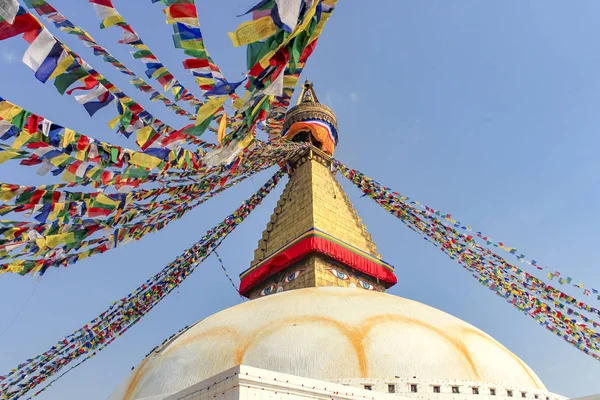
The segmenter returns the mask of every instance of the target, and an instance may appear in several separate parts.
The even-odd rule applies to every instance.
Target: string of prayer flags
[[[175,166],[184,169],[189,169],[201,164],[201,155],[178,146],[190,137],[178,130],[162,136],[149,127],[144,127],[139,130],[136,143],[140,146],[142,153],[110,144],[76,132],[44,118],[5,100],[0,97],[0,141],[16,140],[12,146],[13,151],[25,146],[42,151],[42,147],[46,149],[43,158],[49,159],[61,156],[58,167],[63,169],[54,174],[73,172],[69,167],[75,163],[75,159],[65,159],[63,155],[70,155],[75,157],[77,161],[91,163],[103,168],[126,168],[132,166],[136,168],[153,168],[165,161],[164,168]],[[116,176],[108,174],[103,176],[98,175],[96,181],[106,186]],[[216,148],[214,144],[209,144],[198,139],[193,142],[208,150]],[[83,168],[81,163],[77,163],[77,168]],[[42,156],[35,154],[37,160]]]
[[[444,223],[433,213],[419,209],[408,198],[381,185],[358,171],[351,169],[336,161],[335,166],[340,173],[356,185],[361,191],[374,200],[387,211],[401,220],[405,225],[442,251],[468,271],[482,284],[522,312],[528,315],[546,329],[595,359],[600,360],[600,335],[596,329],[600,327],[600,310],[570,296],[508,262],[498,255],[478,243],[471,235],[461,232],[452,226]]]
[[[117,26],[123,30],[123,38],[117,42],[128,45],[133,48],[132,57],[141,61],[147,68],[145,72],[148,78],[157,80],[160,84],[165,92],[170,91],[174,96],[176,101],[182,100],[187,101],[193,106],[197,106],[203,103],[198,99],[174,77],[174,76],[160,61],[147,45],[142,40],[135,30],[125,20],[118,12],[112,3],[112,0],[89,0],[93,5],[99,18],[102,19],[101,28],[107,28],[113,26]]]
[[[4,40],[16,36],[30,32],[36,31],[42,27],[41,23],[31,14],[26,11],[23,7],[19,6],[18,10],[16,14],[12,11],[10,13],[6,11],[6,15],[0,15],[0,40]]]
[[[35,24],[25,25],[16,30],[16,32],[25,33],[24,29],[30,29],[27,38],[30,44],[23,58],[23,62],[33,70],[37,79],[44,82],[50,79],[55,79],[55,86],[63,93],[74,83],[81,80],[84,86],[74,88],[66,93],[71,94],[76,90],[84,90],[89,93],[83,95],[75,95],[76,100],[92,115],[100,109],[105,107],[118,98],[118,109],[122,116],[116,122],[122,125],[120,129],[123,134],[136,129],[136,123],[154,126],[157,130],[172,129],[158,119],[154,117],[139,104],[128,97],[117,87],[82,60],[80,56],[71,50],[50,33],[39,22],[32,14],[21,8],[19,12],[31,17],[26,21],[35,21]],[[0,24],[0,39],[15,36],[13,26],[7,25],[6,29],[10,34],[1,34],[5,27]],[[70,56],[73,60],[70,66],[65,60],[71,60]]]
[[[19,12],[30,15],[37,24],[27,38],[31,43],[22,60],[35,71],[36,78],[44,82],[51,78],[55,78],[55,84],[60,83],[59,91],[63,92],[75,82],[82,81],[84,86],[74,88],[66,92],[71,95],[76,90],[84,90],[88,93],[75,95],[76,100],[92,115],[100,109],[112,103],[116,99],[118,112],[122,115],[111,122],[111,126],[120,125],[119,131],[127,137],[143,126],[151,126],[159,132],[173,132],[172,128],[153,116],[139,104],[134,101],[88,64],[76,53],[71,50],[51,34],[28,12],[21,8]],[[72,57],[73,61],[67,68],[63,61]],[[4,27],[0,24],[0,41]],[[11,25],[8,25],[7,31],[12,31]],[[67,69],[62,72],[63,67]],[[23,33],[21,29],[17,30]]]
[[[278,140],[282,133],[282,129],[286,113],[301,73],[308,59],[314,50],[325,25],[331,16],[337,1],[323,1],[321,4],[321,15],[318,23],[316,27],[303,50],[299,48],[294,47],[289,65],[284,71],[283,75],[279,75],[273,83],[281,84],[282,89],[276,88],[279,93],[271,93],[276,96],[271,100],[271,109],[265,122],[267,130],[270,140]],[[299,55],[296,61],[296,54],[300,54]],[[277,82],[278,78],[282,82]]]
[[[141,189],[125,194],[120,193],[108,194],[101,192],[88,193],[47,190],[31,186],[27,187],[7,184],[0,185],[0,192],[2,201],[13,200],[15,207],[23,207],[12,211],[18,212],[29,210],[34,211],[34,222],[26,224],[20,223],[15,224],[5,223],[5,229],[0,228],[0,255],[6,262],[0,265],[0,273],[8,272],[22,274],[42,274],[50,267],[66,267],[94,255],[103,253],[117,246],[120,242],[138,240],[148,234],[161,229],[172,221],[180,218],[193,208],[244,179],[276,164],[283,164],[302,149],[301,145],[290,146],[268,145],[258,147],[236,160],[237,154],[227,153],[232,144],[226,149],[227,160],[224,154],[211,159],[211,167],[195,178],[194,182],[186,185],[169,185],[151,189]]]
[[[539,271],[546,271],[545,275],[550,281],[557,277],[556,281],[561,285],[567,284],[574,288],[580,289],[585,296],[590,296],[594,295],[595,299],[600,300],[600,290],[595,288],[590,287],[580,282],[573,282],[573,278],[562,272],[556,270],[533,259],[529,258],[514,247],[509,246],[504,242],[500,241],[496,241],[481,231],[475,231],[469,224],[465,224],[459,221],[451,214],[422,204],[407,197],[402,197],[403,202],[410,202],[410,205],[420,210],[431,218],[436,219],[441,224],[461,231],[474,241],[479,241],[482,245],[492,249],[500,249],[516,257],[519,262],[529,265]]]
[[[252,131],[264,121],[270,140],[278,140],[293,91],[303,67],[315,47],[317,40],[332,12],[337,0],[321,0],[299,8],[294,0],[273,1],[262,1],[250,10],[255,20],[270,18],[277,26],[277,32],[262,41],[255,41],[248,44],[247,57],[248,71],[247,94],[243,100],[239,99],[234,102],[234,107],[237,111],[231,120],[242,121],[225,140],[231,140]],[[280,12],[284,15],[285,24],[281,23]],[[292,24],[293,16],[297,18]],[[297,9],[299,14],[295,14]]]
[[[69,20],[52,5],[45,0],[24,0],[29,8],[33,8],[40,15],[53,23],[55,27],[76,37],[86,46],[93,50],[93,54],[101,58],[120,72],[130,77],[130,83],[139,90],[149,95],[152,101],[160,101],[168,108],[172,110],[178,115],[193,119],[193,115],[158,92],[148,83],[138,76],[115,57],[105,48],[99,45],[89,33]]]
[[[160,1],[167,7],[163,11],[166,16],[166,23],[173,26],[173,40],[175,48],[182,49],[189,58],[184,60],[183,64],[185,69],[190,71],[195,78],[197,84],[204,94],[214,88],[216,82],[228,82],[220,69],[214,62],[206,48],[205,48],[194,0],[153,0],[153,3]],[[235,93],[231,93],[234,98]]]
[[[52,81],[60,94],[72,95],[92,115],[111,104],[115,105],[118,115],[109,122],[109,127],[128,137],[133,135],[139,150],[135,151],[105,143],[62,126],[0,98],[0,162],[19,162],[23,165],[36,167],[40,175],[51,173],[66,182],[53,185],[29,186],[0,183],[0,214],[8,217],[0,222],[0,273],[43,274],[51,267],[65,267],[161,230],[200,204],[262,170],[278,164],[282,165],[304,148],[302,144],[280,141],[265,143],[255,138],[257,127],[276,128],[287,108],[299,75],[327,18],[327,4],[336,4],[331,0],[319,0],[309,3],[293,0],[262,1],[264,8],[252,13],[274,34],[260,33],[266,42],[248,42],[248,79],[240,82],[228,82],[205,48],[194,0],[162,0],[167,21],[173,28],[174,45],[186,53],[184,68],[192,72],[207,101],[199,101],[165,68],[108,0],[92,0],[104,27],[119,26],[124,32],[121,42],[135,48],[134,57],[145,63],[147,78],[157,80],[165,91],[172,91],[175,101],[184,100],[196,108],[193,116],[135,74],[83,30],[70,21],[45,0],[26,0],[26,4],[61,30],[75,36],[106,62],[125,75],[135,87],[179,114],[196,121],[180,129],[175,129],[152,115],[46,30],[40,22],[23,8],[0,14],[0,40],[23,34],[30,45],[23,59],[41,82]],[[11,399],[33,392],[33,397],[51,386],[49,378],[66,366],[76,366],[95,355],[136,323],[165,296],[180,284],[262,200],[285,173],[280,169],[259,191],[191,248],[131,294],[117,302],[85,326],[57,343],[48,351],[28,360],[0,379],[0,397]],[[208,128],[216,133],[218,145],[207,143],[198,138]],[[230,97],[234,102],[235,113],[225,112],[224,103]],[[235,92],[245,82],[247,96],[240,100]],[[187,144],[200,146],[190,151]]]
[[[181,284],[222,242],[262,201],[277,184],[284,174],[284,170],[280,170],[263,185],[256,193],[243,203],[240,207],[211,230],[190,248],[159,272],[141,285],[136,290],[112,304],[109,308],[81,328],[60,340],[47,351],[28,359],[0,378],[0,393],[4,399],[16,399],[33,390],[75,360],[93,356],[107,344],[128,330],[144,316],[167,295]],[[43,389],[33,394],[40,393]]]
[[[249,58],[249,67],[248,82],[246,86],[247,90],[263,89],[269,86],[274,80],[285,68],[290,60],[290,55],[299,53],[293,49],[302,49],[306,46],[306,42],[315,31],[320,19],[322,10],[321,4],[323,0],[316,1],[309,7],[305,7],[299,17],[300,22],[290,34],[281,29],[276,33],[263,42],[258,42],[249,48],[249,54],[255,55]]]

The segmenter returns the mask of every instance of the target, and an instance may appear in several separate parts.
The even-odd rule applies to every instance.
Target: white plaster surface
[[[546,388],[532,370],[515,355],[484,332],[448,314],[420,303],[388,294],[352,288],[321,287],[288,291],[243,303],[206,318],[151,353],[115,390],[109,400],[133,399],[158,400],[178,392],[238,365],[245,365],[275,372],[324,381],[335,381],[360,387],[364,379],[372,379],[386,391],[386,380],[404,380],[403,389],[413,377],[424,385],[442,384],[446,391],[451,391],[450,382],[461,382],[467,392],[472,385],[497,388],[496,400],[504,388],[513,388],[514,400],[521,399],[520,390],[524,391],[534,399],[532,392],[538,393],[538,400],[546,400]],[[459,400],[450,392],[449,397],[433,396],[440,400]],[[427,399],[419,393],[408,396]],[[486,400],[483,390],[477,399]],[[465,399],[465,392],[461,391],[460,399]]]

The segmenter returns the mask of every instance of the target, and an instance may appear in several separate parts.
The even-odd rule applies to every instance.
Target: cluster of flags
[[[335,166],[340,173],[353,182],[356,186],[390,213],[400,219],[405,225],[442,251],[468,271],[482,284],[522,312],[528,315],[546,329],[595,359],[600,360],[600,334],[597,330],[600,326],[600,310],[572,297],[531,274],[509,263],[500,256],[480,244],[475,237],[456,228],[445,222],[452,217],[447,214],[443,216],[415,206],[415,202],[389,188],[383,186],[363,174],[336,161]]]
[[[139,150],[126,149],[83,135],[0,98],[0,163],[18,159],[21,165],[38,167],[38,175],[50,173],[63,178],[63,183],[33,187],[0,182],[0,215],[30,216],[29,221],[0,220],[0,273],[43,274],[51,267],[64,267],[158,231],[212,197],[264,169],[285,163],[305,147],[281,140],[294,132],[282,132],[283,122],[300,75],[336,5],[338,0],[261,0],[245,14],[252,17],[229,34],[234,46],[247,46],[247,79],[229,83],[205,47],[194,0],[151,0],[163,3],[167,23],[173,26],[173,44],[187,56],[182,66],[193,75],[203,97],[196,97],[176,79],[114,7],[111,0],[91,0],[103,28],[117,26],[124,32],[120,42],[133,48],[132,57],[145,63],[147,79],[156,80],[173,101],[135,74],[80,27],[70,21],[46,0],[24,0],[27,5],[62,31],[75,36],[103,60],[130,78],[130,84],[192,123],[175,129],[151,114],[50,33],[38,19],[15,0],[0,0],[0,41],[20,36],[30,44],[22,59],[41,83],[52,81],[60,94],[72,95],[91,116],[113,104],[118,115],[107,124],[128,138],[133,135]],[[578,300],[503,259],[490,249],[500,248],[538,270],[551,270],[511,248],[458,222],[449,214],[424,206],[381,185],[357,171],[336,162],[337,169],[384,208],[468,270],[481,283],[551,332],[593,357],[600,360],[599,309]],[[90,358],[134,325],[190,274],[265,197],[285,173],[281,168],[255,195],[167,267],[83,327],[59,341],[47,351],[24,362],[0,378],[0,394],[7,399],[19,398],[37,387],[74,360]],[[596,289],[572,283],[572,279],[554,271],[547,272],[547,278],[582,289],[584,295],[600,295]],[[327,136],[332,145],[337,141],[337,131],[314,120],[316,135]],[[215,131],[218,144],[211,144],[197,138],[207,130]],[[254,138],[259,126],[267,131],[271,142],[267,144]],[[194,108],[193,114],[178,104],[182,100]],[[241,98],[235,93],[243,84],[246,92]],[[47,390],[49,384],[32,395]]]
[[[105,48],[98,44],[96,40],[86,31],[69,20],[66,16],[62,14],[51,4],[44,0],[26,0],[26,4],[37,12],[37,14],[52,22],[54,26],[65,32],[76,37],[87,47],[91,48],[94,54],[113,66],[117,70],[122,73],[129,76],[131,84],[139,90],[149,95],[152,102],[161,101],[168,108],[172,110],[178,115],[187,117],[194,120],[194,116],[162,94],[157,91],[149,84],[128,68]],[[185,99],[189,99],[194,106],[202,103],[192,96],[190,97],[186,95]]]
[[[147,68],[145,73],[149,79],[154,79],[159,82],[164,91],[170,91],[174,96],[176,101],[182,100],[188,102],[193,106],[197,106],[203,103],[200,99],[196,98],[189,90],[184,87],[164,65],[143,41],[138,34],[132,27],[115,8],[111,0],[89,0],[93,5],[96,11],[97,16],[101,21],[101,28],[107,28],[112,26],[116,26],[122,29],[123,35],[119,43],[126,44],[133,48],[132,54],[133,58],[142,61]]]
[[[20,7],[12,25],[4,20],[0,21],[0,40],[23,34],[23,38],[31,43],[23,58],[24,63],[33,70],[36,77],[43,82],[54,78],[54,84],[61,93],[71,94],[81,91],[86,92],[74,95],[76,101],[83,105],[90,115],[112,103],[116,103],[119,115],[109,122],[109,127],[114,128],[118,125],[120,133],[128,137],[134,132],[145,126],[150,126],[154,130],[162,134],[173,132],[175,130],[155,117],[94,69],[78,55],[57,39],[30,13]],[[83,85],[67,90],[70,86],[77,82]],[[186,141],[195,142],[197,138],[186,138]]]
[[[149,127],[143,127],[138,132],[138,141],[141,151],[136,151],[113,145],[76,132],[0,98],[0,142],[13,142],[7,149],[0,149],[0,163],[13,158],[23,158],[28,155],[28,159],[20,163],[24,165],[36,166],[46,160],[56,168],[51,170],[53,176],[62,175],[64,181],[95,182],[95,187],[115,185],[119,176],[124,177],[132,176],[145,177],[155,168],[166,169],[176,167],[182,169],[192,169],[201,164],[200,155],[177,145],[184,141],[185,137],[182,133],[175,131],[163,137]],[[26,153],[14,151],[24,148],[34,152]],[[45,169],[37,174],[43,175],[51,171]]]
[[[0,163],[18,161],[21,165],[36,167],[39,175],[51,174],[62,178],[63,182],[51,185],[27,186],[0,182],[0,216],[19,217],[0,221],[0,273],[43,274],[51,267],[65,267],[160,230],[207,200],[258,172],[276,165],[283,165],[306,147],[300,144],[282,141],[265,142],[255,139],[257,128],[275,127],[287,108],[297,80],[336,1],[332,0],[284,0],[262,1],[252,10],[253,20],[245,24],[246,36],[239,27],[231,37],[248,46],[248,78],[238,82],[228,81],[205,48],[194,0],[152,0],[163,3],[167,23],[173,26],[173,44],[187,55],[182,64],[194,76],[203,98],[195,97],[161,62],[109,0],[90,0],[101,21],[101,28],[118,27],[124,32],[120,42],[133,48],[132,57],[145,63],[147,80],[155,80],[162,86],[160,92],[120,61],[81,27],[71,21],[46,0],[24,0],[26,5],[61,31],[77,38],[97,56],[128,77],[133,86],[192,123],[177,129],[165,123],[127,95],[46,29],[41,21],[14,0],[0,0],[0,40],[20,36],[30,44],[22,59],[40,82],[52,82],[60,94],[72,96],[91,116],[112,105],[118,114],[108,123],[109,128],[134,141],[134,150],[104,142],[73,130],[0,98]],[[159,273],[84,327],[60,341],[48,351],[28,360],[0,379],[0,397],[11,399],[19,397],[35,388],[75,359],[91,357],[132,326],[184,279],[262,200],[285,173],[282,168],[260,190],[193,247]],[[216,145],[198,139],[207,129],[216,133]],[[242,98],[236,94],[243,84],[246,90]]]
[[[4,262],[0,267],[0,273],[9,272],[22,274],[35,273],[42,274],[50,267],[67,266],[86,258],[110,250],[123,241],[139,240],[147,234],[161,229],[170,222],[179,218],[209,198],[255,174],[278,163],[283,163],[296,153],[289,148],[272,145],[249,153],[247,157],[233,168],[222,165],[214,166],[201,173],[190,176],[193,182],[179,185],[177,180],[163,177],[155,181],[160,187],[149,189],[139,189],[126,193],[88,192],[76,192],[41,187],[4,184],[0,185],[0,198],[6,203],[11,202],[15,205],[0,206],[0,214],[7,212],[19,213],[30,212],[34,220],[27,223],[5,221],[0,231],[0,255]]]
[[[215,63],[205,47],[200,27],[196,6],[194,0],[160,0],[166,7],[163,11],[166,16],[166,23],[173,26],[173,40],[175,47],[184,51],[185,55],[189,57],[183,61],[184,68],[192,73],[195,78],[197,84],[204,94],[210,96],[214,95],[229,94],[234,95],[236,85],[229,84],[219,67]],[[159,0],[153,0],[154,3]]]
[[[281,169],[259,189],[259,190],[219,224],[209,231],[196,243],[158,273],[139,286],[136,290],[112,304],[108,309],[76,331],[60,340],[47,351],[29,359],[12,370],[6,375],[0,377],[0,393],[7,399],[16,399],[33,390],[73,361],[92,357],[115,340],[136,323],[167,295],[181,284],[220,244],[263,200],[277,184],[285,172]],[[33,398],[50,386],[46,386],[32,393]]]
[[[514,247],[508,246],[503,241],[496,241],[481,231],[476,231],[472,229],[471,225],[465,224],[455,219],[451,213],[444,212],[422,204],[407,197],[401,196],[402,202],[410,202],[411,206],[416,208],[427,215],[440,221],[445,225],[461,231],[471,240],[478,240],[483,244],[488,247],[496,249],[501,249],[517,258],[519,262],[524,263],[534,268],[539,271],[550,271],[545,273],[549,280],[556,278],[560,285],[567,284],[582,290],[583,295],[588,296],[595,295],[596,299],[600,301],[600,290],[586,287],[583,283],[572,283],[573,278],[567,276],[549,266],[541,264],[534,259],[529,258]]]

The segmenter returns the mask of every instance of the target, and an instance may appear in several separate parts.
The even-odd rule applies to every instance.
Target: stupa
[[[289,110],[284,126],[284,139],[311,144],[306,151],[291,161],[288,182],[260,239],[249,269],[241,274],[240,293],[250,300],[203,319],[156,349],[141,362],[110,396],[110,400],[158,399],[319,398],[394,398],[446,399],[503,398],[562,400],[561,396],[549,392],[531,368],[504,346],[477,328],[444,312],[420,303],[385,293],[396,281],[392,266],[382,260],[376,246],[332,170],[332,156],[338,141],[337,120],[332,110],[319,102],[312,84],[306,81],[296,106]]]

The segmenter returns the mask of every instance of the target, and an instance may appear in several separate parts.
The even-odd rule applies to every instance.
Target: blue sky
[[[412,198],[445,211],[538,260],[594,287],[600,282],[598,246],[599,145],[600,107],[600,3],[592,0],[574,2],[505,0],[501,2],[384,0],[376,2],[341,0],[303,74],[314,82],[320,100],[334,108],[339,119],[340,142],[336,158]],[[46,350],[57,340],[84,324],[168,263],[236,207],[269,177],[272,170],[244,183],[197,208],[159,233],[64,269],[49,271],[38,284],[35,278],[5,275],[0,278],[0,333],[35,289],[30,301],[0,340],[0,371],[4,372],[27,358]],[[396,266],[399,283],[389,292],[422,302],[459,317],[489,333],[529,364],[551,391],[571,397],[600,393],[600,364],[549,333],[487,290],[445,255],[428,244],[346,182],[342,182],[386,260]],[[39,399],[104,399],[127,373],[155,346],[182,327],[241,301],[212,256],[180,287],[131,330],[104,351],[64,377]],[[0,96],[57,122],[92,136],[122,144],[128,143],[107,129],[106,122],[114,116],[114,109],[105,109],[92,118],[69,96],[61,97],[51,84],[41,84],[20,60],[27,44],[15,38],[0,43]],[[244,73],[245,51],[233,48],[226,34],[243,21],[235,17],[254,4],[254,0],[224,0],[198,3],[203,33],[209,51],[231,81]],[[159,5],[146,1],[114,0],[116,6],[158,56],[187,87],[194,88],[193,80],[181,68],[182,53],[172,47],[170,33]],[[280,186],[224,243],[219,252],[232,277],[248,267],[254,250],[284,185]],[[116,44],[118,29],[100,31],[92,6],[83,1],[57,0],[52,3],[78,25],[82,25],[128,67],[143,76],[143,65],[129,58],[127,47]],[[59,33],[61,39],[127,93],[175,127],[186,123],[127,84],[126,78],[95,57],[75,39]],[[0,166],[0,181],[25,184],[42,183],[33,168],[8,163]]]

